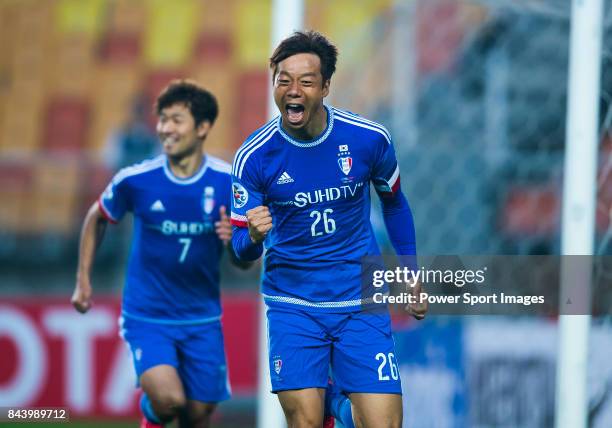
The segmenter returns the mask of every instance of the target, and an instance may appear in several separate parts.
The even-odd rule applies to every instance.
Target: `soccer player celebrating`
[[[320,427],[327,409],[346,426],[373,427],[400,427],[402,422],[401,385],[397,367],[388,311],[364,312],[361,284],[361,260],[364,256],[380,254],[370,222],[370,182],[374,186],[381,200],[385,225],[397,254],[415,256],[416,248],[412,214],[400,187],[399,169],[389,134],[383,126],[354,114],[324,104],[336,66],[337,50],[321,33],[297,32],[281,42],[270,59],[275,99],[280,115],[252,134],[236,153],[232,169],[233,203],[231,221],[234,226],[233,247],[239,258],[251,261],[261,256],[265,242],[266,250],[262,290],[267,309],[270,351],[269,360],[273,391],[277,393],[290,427]],[[335,385],[349,400],[324,403],[330,364]],[[417,319],[424,318],[427,305],[415,303],[407,307]],[[418,296],[420,286],[411,289]]]
[[[129,344],[139,382],[144,392],[140,404],[145,417],[141,426],[163,425],[178,416],[180,426],[208,427],[217,402],[228,399],[230,394],[220,319],[219,265],[223,250],[227,247],[233,260],[243,268],[246,264],[237,260],[231,249],[231,227],[226,209],[231,201],[230,165],[203,152],[203,144],[218,114],[217,102],[213,95],[193,82],[181,80],[172,82],[158,97],[155,108],[158,116],[157,131],[163,147],[163,155],[119,171],[99,199],[89,210],[82,228],[76,286],[71,301],[79,312],[85,313],[91,306],[92,289],[90,275],[96,248],[102,240],[107,222],[118,223],[128,210],[134,214],[134,234],[123,297],[121,324],[121,337]]]

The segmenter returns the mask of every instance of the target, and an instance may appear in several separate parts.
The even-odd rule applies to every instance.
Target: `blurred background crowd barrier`
[[[212,91],[220,102],[220,116],[205,144],[210,153],[230,161],[243,139],[266,120],[271,3],[263,0],[0,0],[0,406],[69,406],[77,416],[88,419],[136,417],[130,358],[116,335],[116,322],[130,232],[129,221],[110,229],[99,251],[93,284],[98,296],[96,310],[83,318],[67,305],[74,284],[79,226],[85,213],[117,169],[158,153],[151,103],[172,78],[191,77]],[[306,0],[305,26],[325,33],[341,50],[328,102],[384,124],[393,136],[402,174],[402,187],[413,209],[419,250],[422,254],[559,254],[571,1],[542,0]],[[547,427],[553,426],[556,320],[477,317],[440,317],[417,324],[401,317],[396,321],[398,357],[405,389],[406,427]],[[236,399],[222,406],[217,426],[253,426],[256,399],[258,271],[238,272],[224,263],[223,289],[229,364]],[[612,10],[605,1],[596,233],[596,255],[612,255],[612,141],[610,134],[612,83],[609,48],[612,44]],[[612,364],[612,329],[609,317],[594,319],[589,383],[591,418],[593,427],[612,427]],[[390,251],[381,217],[373,209],[373,221],[385,251]]]

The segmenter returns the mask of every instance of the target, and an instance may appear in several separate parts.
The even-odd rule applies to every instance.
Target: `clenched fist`
[[[273,227],[271,215],[268,206],[258,206],[246,212],[249,235],[253,243],[258,244],[264,241],[267,234]]]
[[[420,302],[421,286],[420,282],[418,282],[412,287],[410,287],[410,293],[416,298],[416,302],[408,304],[405,308],[407,312],[411,314],[415,319],[420,320],[424,319],[428,308],[428,302],[427,300]]]
[[[92,294],[92,288],[90,284],[89,279],[83,279],[79,278],[75,287],[73,294],[71,298],[71,302],[74,307],[77,311],[81,313],[85,313],[91,308],[92,304],[91,298]]]

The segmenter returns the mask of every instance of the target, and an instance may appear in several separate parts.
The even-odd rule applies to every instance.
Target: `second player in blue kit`
[[[178,417],[180,426],[209,427],[211,414],[218,402],[228,399],[230,394],[222,331],[219,280],[219,263],[226,247],[235,263],[245,267],[235,257],[230,245],[231,229],[228,216],[231,199],[230,165],[203,152],[203,144],[217,116],[218,108],[215,98],[207,91],[190,81],[174,81],[157,98],[156,111],[159,117],[157,128],[164,154],[118,172],[99,199],[90,209],[84,223],[79,254],[78,278],[72,301],[77,310],[85,313],[91,306],[90,273],[96,246],[101,242],[106,222],[117,223],[130,211],[134,218],[133,239],[123,295],[121,323],[121,335],[129,345],[139,382],[144,391],[141,402],[145,426],[165,424]]]
[[[238,257],[254,261],[266,247],[262,292],[267,308],[270,350],[269,359],[273,392],[277,393],[290,426],[321,426],[324,413],[324,401],[330,364],[336,388],[351,399],[353,417],[340,406],[332,406],[332,413],[346,425],[352,426],[353,420],[363,427],[400,427],[402,419],[401,388],[388,312],[364,312],[361,279],[363,257],[380,254],[370,221],[370,189],[372,185],[380,197],[386,228],[397,254],[416,256],[414,228],[411,211],[401,190],[399,170],[390,135],[382,125],[324,103],[336,65],[337,49],[326,39],[316,32],[299,32],[281,42],[270,60],[274,82],[274,97],[281,114],[252,134],[236,153],[232,169],[233,201],[231,219],[234,226],[233,245]],[[426,313],[426,304],[414,304],[408,308],[419,320]],[[418,295],[419,285],[411,290]]]

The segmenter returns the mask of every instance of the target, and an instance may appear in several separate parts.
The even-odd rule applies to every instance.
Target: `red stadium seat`
[[[267,104],[269,87],[268,86],[269,73],[266,71],[256,71],[254,72],[248,72],[239,77],[237,85],[240,89],[235,95],[238,99],[236,100],[237,110],[236,115],[238,122],[239,140],[242,141],[259,127],[263,125],[267,118]]]
[[[51,152],[64,154],[68,153],[75,154],[82,149],[86,142],[89,125],[89,106],[84,100],[76,98],[60,98],[56,99],[52,99],[48,105],[43,136],[43,146],[44,150]]]
[[[108,62],[124,64],[134,63],[139,59],[141,52],[141,43],[140,36],[135,33],[109,33],[104,38],[101,45],[100,54],[102,60]]]
[[[230,34],[222,33],[201,33],[196,41],[193,55],[196,61],[206,63],[214,63],[225,62],[231,59],[232,51],[232,42]]]

